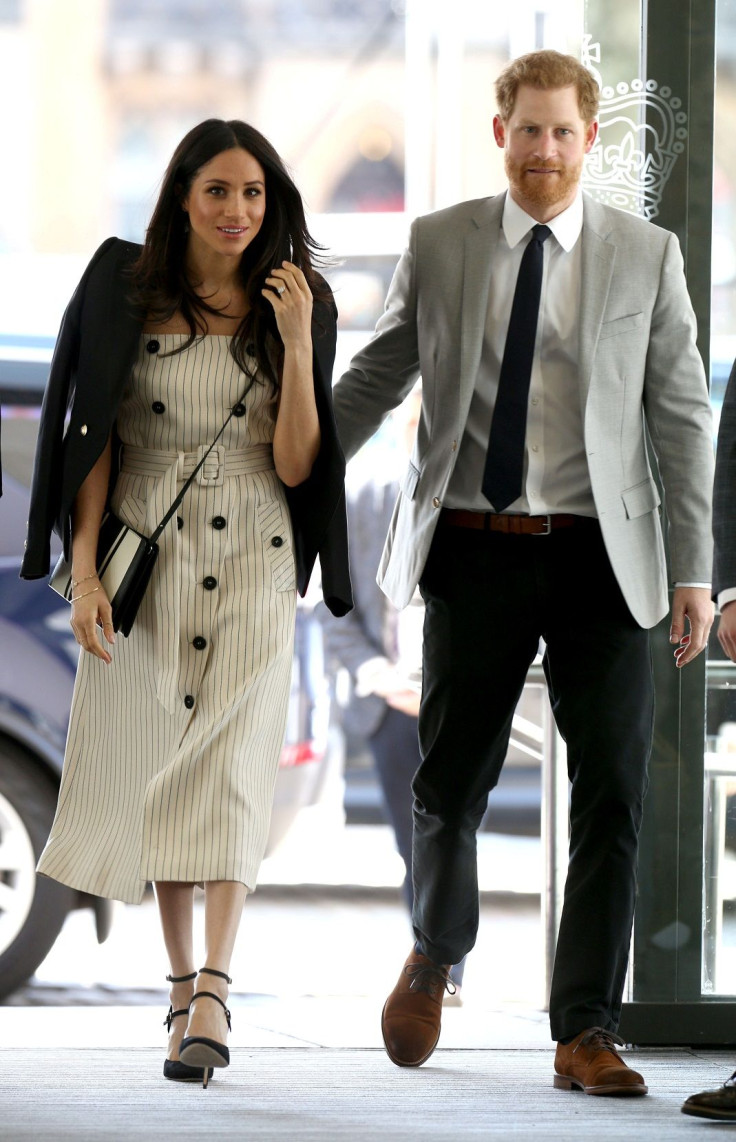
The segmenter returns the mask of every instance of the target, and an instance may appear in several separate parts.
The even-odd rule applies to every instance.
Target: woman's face
[[[188,213],[190,226],[189,251],[195,255],[209,256],[212,252],[226,256],[239,258],[260,231],[266,209],[265,176],[262,166],[250,153],[241,148],[233,148],[219,153],[198,171],[187,194],[182,201],[182,207]]]

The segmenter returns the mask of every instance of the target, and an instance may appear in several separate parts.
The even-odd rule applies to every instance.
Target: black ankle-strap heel
[[[165,1059],[163,1067],[163,1074],[166,1079],[182,1082],[194,1082],[205,1081],[205,1075],[202,1067],[190,1066],[178,1060]],[[176,1010],[171,1005],[164,1021],[164,1025],[170,1033],[172,1021],[177,1017],[189,1014],[189,1007]],[[193,972],[182,977],[166,976],[166,980],[171,983],[187,982],[196,978],[197,973]],[[211,1068],[207,1079],[213,1074]]]
[[[203,1087],[206,1088],[214,1067],[223,1068],[228,1066],[230,1061],[229,1048],[224,1044],[205,1036],[187,1036],[182,1041],[180,1047],[180,1059],[193,1069],[202,1068]],[[231,1014],[223,1000],[215,993],[208,991],[196,991],[192,997],[190,1005],[197,999],[206,997],[215,1000],[224,1010],[228,1028],[231,1031]],[[198,974],[209,974],[225,980],[229,985],[233,982],[227,974],[218,970],[205,967]]]

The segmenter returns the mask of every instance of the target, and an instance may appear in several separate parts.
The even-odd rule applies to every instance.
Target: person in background
[[[323,629],[326,658],[349,673],[349,692],[339,711],[340,724],[348,734],[364,739],[372,756],[388,818],[405,870],[402,893],[410,914],[413,906],[412,860],[412,779],[421,762],[418,739],[418,720],[421,686],[421,648],[424,605],[417,591],[406,609],[398,612],[378,586],[376,574],[399,488],[395,465],[382,463],[378,473],[372,468],[352,487],[348,470],[348,533],[354,608],[346,618],[336,618],[323,603],[316,609]],[[393,414],[401,457],[411,453],[421,409],[421,388],[417,386]],[[465,959],[449,970],[455,990],[445,996],[445,1005],[460,1005]]]
[[[713,597],[718,606],[720,614],[717,630],[718,640],[727,658],[736,663],[736,361],[731,372],[724,397],[718,431],[714,485],[713,515],[714,557],[713,582]],[[682,1106],[683,1114],[721,1121],[736,1121],[736,1071],[721,1087],[700,1092],[689,1097]]]
[[[254,889],[267,837],[290,692],[297,590],[304,594],[318,552],[327,604],[341,614],[350,608],[342,458],[331,407],[331,372],[335,349],[336,311],[330,290],[313,265],[317,248],[309,235],[298,190],[271,144],[248,123],[208,119],[185,135],[169,163],[143,246],[110,237],[94,255],[64,315],[43,404],[31,499],[28,538],[20,575],[32,579],[48,574],[51,527],[58,532],[73,566],[72,629],[81,647],[58,808],[38,871],[80,891],[137,904],[153,881],[170,967],[169,1043],[163,1076],[177,1081],[208,1081],[214,1067],[228,1066],[228,972],[246,894]],[[96,573],[100,521],[107,506],[129,526],[149,536],[226,420],[226,429],[160,540],[160,557],[129,638],[115,638],[110,603]],[[205,958],[196,971],[193,938],[194,884],[205,888]]]
[[[382,588],[398,608],[407,606],[418,583],[426,606],[419,734],[422,763],[414,780],[414,942],[380,1021],[387,1054],[398,1066],[420,1066],[437,1045],[448,969],[474,946],[478,926],[476,834],[507,753],[513,713],[541,639],[545,642],[544,669],[556,722],[566,742],[571,791],[569,864],[549,1002],[555,1087],[599,1096],[647,1094],[646,1083],[616,1049],[637,885],[637,852],[652,735],[654,695],[648,631],[671,611],[670,637],[677,667],[683,667],[705,648],[712,620],[710,519],[713,462],[711,409],[677,237],[642,219],[597,202],[581,192],[582,162],[597,140],[598,85],[572,56],[545,49],[513,60],[496,79],[495,143],[504,153],[508,192],[449,207],[414,222],[373,339],[355,357],[333,391],[339,433],[349,459],[422,376],[423,408],[416,444],[401,487],[379,573]],[[659,495],[648,457],[647,428],[658,461],[669,524],[670,569],[665,558]]]

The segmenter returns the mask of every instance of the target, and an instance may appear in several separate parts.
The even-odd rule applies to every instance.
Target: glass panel
[[[711,637],[707,675],[707,704],[704,809],[704,887],[702,991],[708,995],[736,995],[736,665],[728,661],[714,633]],[[736,149],[733,144],[731,125],[736,114],[736,0],[720,0],[717,10],[716,42],[717,52],[715,118],[712,283],[711,400],[717,426],[725,388],[736,353]]]

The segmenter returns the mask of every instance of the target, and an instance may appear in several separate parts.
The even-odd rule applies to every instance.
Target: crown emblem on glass
[[[583,178],[584,188],[598,201],[642,216],[650,221],[659,213],[663,191],[679,155],[684,151],[687,134],[687,115],[682,109],[682,101],[666,86],[660,86],[654,79],[635,79],[612,86],[605,84],[596,65],[601,63],[600,43],[591,43],[592,36],[588,35],[583,39],[582,62],[595,77],[601,88],[598,140],[587,157]]]

